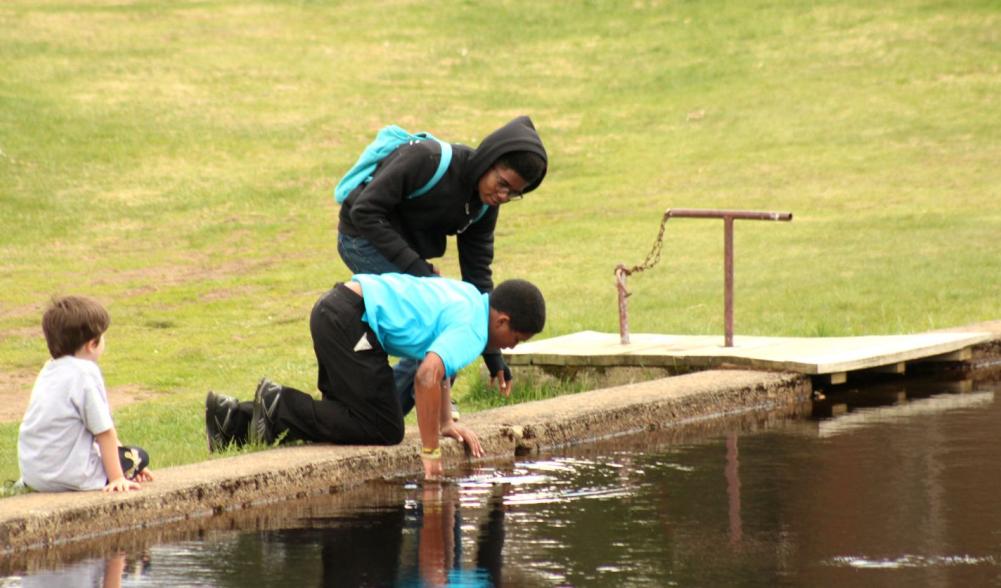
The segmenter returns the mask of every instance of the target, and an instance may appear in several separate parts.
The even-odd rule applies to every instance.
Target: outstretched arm
[[[422,457],[424,468],[425,478],[441,477],[442,468],[439,443],[442,395],[441,382],[445,375],[444,365],[440,357],[434,352],[428,352],[418,369],[415,378],[415,390],[417,418],[423,450]],[[437,450],[437,455],[426,453]]]

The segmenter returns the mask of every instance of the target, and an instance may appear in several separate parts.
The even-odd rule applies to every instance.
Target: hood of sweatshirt
[[[469,161],[469,176],[466,181],[475,186],[479,180],[500,157],[507,153],[519,151],[528,151],[538,154],[546,163],[542,173],[536,180],[524,189],[525,193],[530,192],[539,186],[546,174],[548,167],[548,157],[543,144],[529,116],[519,116],[493,132],[485,138],[475,150]]]

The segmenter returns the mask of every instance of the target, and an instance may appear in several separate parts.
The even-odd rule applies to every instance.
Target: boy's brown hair
[[[51,356],[55,359],[63,356],[75,354],[84,344],[103,335],[110,325],[110,317],[107,311],[99,302],[84,296],[54,297],[42,318],[42,327]]]

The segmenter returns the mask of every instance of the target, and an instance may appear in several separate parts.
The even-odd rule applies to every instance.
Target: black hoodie
[[[485,138],[475,150],[465,145],[452,144],[453,154],[448,170],[431,191],[409,200],[408,195],[426,185],[437,169],[441,155],[440,145],[434,141],[424,141],[402,146],[382,161],[373,175],[372,181],[357,188],[347,197],[340,209],[338,230],[346,235],[367,239],[390,261],[406,273],[418,276],[433,276],[428,260],[442,256],[447,247],[447,236],[456,235],[462,278],[484,292],[493,290],[492,271],[494,232],[500,207],[485,207],[479,199],[478,181],[502,155],[517,151],[528,151],[538,154],[548,163],[546,150],[529,117],[521,116],[511,121]],[[545,168],[541,176],[525,188],[526,193],[538,187],[545,175]]]

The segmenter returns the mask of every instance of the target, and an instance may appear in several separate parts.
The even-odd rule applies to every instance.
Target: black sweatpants
[[[388,356],[379,343],[374,333],[362,319],[364,308],[362,297],[340,283],[319,299],[311,312],[310,327],[318,368],[317,386],[323,396],[320,401],[294,388],[284,387],[277,405],[276,432],[287,431],[285,441],[300,440],[341,444],[370,444],[393,445],[402,441],[404,433],[403,417]]]

